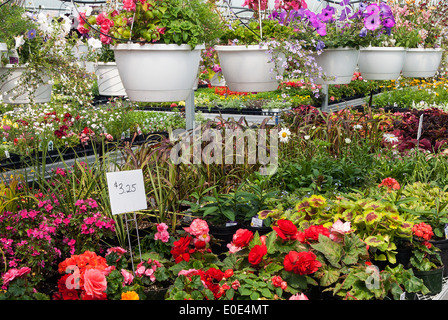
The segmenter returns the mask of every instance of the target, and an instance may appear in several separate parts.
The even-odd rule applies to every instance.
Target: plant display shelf
[[[448,300],[448,277],[444,277],[446,278],[443,278],[443,284],[442,291],[439,293],[435,295],[425,295],[417,294],[418,299],[421,300]]]

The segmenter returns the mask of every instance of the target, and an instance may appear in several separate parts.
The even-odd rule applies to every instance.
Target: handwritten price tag
[[[147,209],[146,195],[142,170],[134,170],[115,172],[110,172],[106,173],[107,182],[112,213],[113,215],[137,211]]]

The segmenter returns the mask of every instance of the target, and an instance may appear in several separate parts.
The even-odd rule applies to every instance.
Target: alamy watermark
[[[278,130],[274,128],[268,129],[259,128],[255,129],[249,128],[244,129],[239,127],[235,128],[216,129],[214,128],[198,126],[194,130],[190,131],[182,129],[176,129],[172,135],[172,141],[175,143],[171,151],[170,158],[174,164],[205,164],[228,165],[237,164],[260,165],[259,170],[260,174],[265,175],[271,175],[275,173],[278,167]]]

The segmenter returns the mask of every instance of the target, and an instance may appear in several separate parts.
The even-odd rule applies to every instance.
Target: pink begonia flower
[[[146,269],[143,265],[139,264],[137,267],[137,270],[135,272],[136,275],[140,277],[144,274]]]
[[[104,292],[107,288],[107,282],[106,277],[102,271],[95,269],[87,269],[84,274],[84,289],[86,293],[94,298],[102,298]]]
[[[157,224],[157,231],[160,232],[166,231],[168,230],[168,226],[164,223],[159,223],[161,224]]]
[[[131,272],[126,271],[128,270],[123,269],[122,268],[121,273],[123,277],[123,288],[126,285],[130,285],[133,281],[134,277]]]
[[[344,234],[350,232],[351,225],[349,221],[343,223],[339,218],[329,229],[330,233],[330,239],[331,239],[336,242],[340,242],[341,241]]]
[[[209,227],[206,221],[201,219],[197,218],[191,223],[190,227],[184,228],[185,231],[196,237],[197,237],[205,233],[209,234]]]
[[[179,271],[178,276],[183,275],[187,277],[189,277],[191,275],[196,275],[198,270],[196,269],[189,269],[187,270],[183,270]]]
[[[108,249],[107,248],[106,256],[112,253],[113,252],[114,252],[121,256],[122,255],[126,253],[127,251],[127,250],[120,247],[112,247]]]
[[[289,300],[309,300],[305,294],[301,293],[300,294],[296,294],[292,296],[291,296]]]
[[[154,239],[156,240],[160,240],[165,243],[167,243],[169,240],[170,236],[168,232],[164,231],[163,232],[159,232],[154,235]]]
[[[136,4],[134,0],[124,0],[123,3],[123,9],[127,11],[135,11],[136,9]]]
[[[230,244],[227,244],[228,249],[229,247],[229,252],[231,253],[235,253],[243,249],[242,247],[238,247],[232,244],[232,243],[228,243]]]

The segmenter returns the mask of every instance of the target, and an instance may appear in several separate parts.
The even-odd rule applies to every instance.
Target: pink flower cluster
[[[157,224],[157,231],[158,231],[154,236],[154,240],[160,240],[165,243],[167,243],[169,240],[170,236],[167,230],[168,230],[168,226],[164,223],[159,223],[161,224]]]
[[[112,20],[108,19],[105,13],[100,13],[96,18],[96,24],[100,26],[100,41],[104,44],[110,44],[112,39],[112,38],[106,35],[110,32],[110,28],[114,26],[114,22]]]
[[[92,234],[98,231],[98,229],[105,229],[115,231],[115,224],[114,226],[115,221],[101,214],[101,212],[97,212],[95,213],[91,213],[91,215],[84,218],[81,227],[81,234]],[[90,198],[86,200],[78,200],[75,204],[78,208],[76,215],[86,215],[90,209],[94,209],[98,207],[98,205],[96,201]]]
[[[135,273],[136,276],[140,277],[140,278],[144,276],[149,277],[152,282],[156,281],[155,272],[158,268],[162,267],[162,264],[158,261],[154,259],[148,259],[147,261],[143,261],[138,264]]]
[[[3,284],[2,289],[5,290],[7,289],[8,284],[16,278],[18,278],[22,277],[22,276],[30,273],[31,271],[32,270],[28,267],[17,268],[19,269],[14,268],[10,269],[5,273],[2,276]]]
[[[185,231],[191,234],[194,238],[193,242],[195,245],[199,243],[203,243],[205,244],[210,242],[209,227],[206,221],[198,218],[193,220],[189,227],[184,228]]]
[[[81,12],[78,17],[78,25],[77,30],[82,34],[88,34],[89,32],[89,28],[86,28],[86,21],[87,19],[86,14],[85,12]]]

